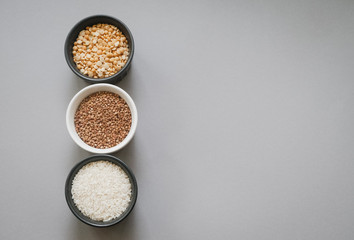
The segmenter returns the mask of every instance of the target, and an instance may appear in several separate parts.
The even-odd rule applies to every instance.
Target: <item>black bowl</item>
[[[68,175],[65,185],[65,193],[66,201],[69,207],[72,212],[78,219],[87,224],[96,227],[108,227],[116,224],[124,220],[130,213],[134,207],[137,199],[137,195],[138,191],[137,183],[135,177],[133,173],[127,166],[124,162],[117,158],[113,156],[109,155],[96,155],[87,158],[75,165]],[[129,178],[131,184],[132,190],[131,200],[128,207],[119,217],[107,222],[93,220],[86,216],[82,214],[73,201],[71,192],[73,179],[81,168],[85,165],[91,162],[100,161],[102,160],[111,162],[117,165],[126,173]]]
[[[65,56],[67,63],[73,72],[78,76],[86,81],[90,83],[116,83],[123,79],[127,74],[130,68],[132,60],[134,53],[134,42],[133,37],[130,31],[126,25],[121,21],[115,18],[109,16],[101,15],[95,15],[84,19],[77,23],[71,30],[66,38],[64,50]],[[80,31],[85,29],[87,26],[91,26],[99,23],[103,23],[110,24],[117,27],[125,36],[127,38],[130,51],[128,59],[126,63],[120,71],[109,77],[103,78],[99,78],[95,79],[81,73],[77,67],[74,61],[72,52],[74,43],[79,35]]]

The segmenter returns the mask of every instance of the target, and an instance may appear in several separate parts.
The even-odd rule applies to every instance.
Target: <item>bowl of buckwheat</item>
[[[90,83],[116,83],[123,79],[127,74],[130,68],[132,59],[134,54],[134,42],[132,34],[126,25],[118,19],[109,16],[101,15],[95,15],[84,19],[77,23],[71,30],[66,38],[64,50],[67,63],[72,71],[81,78]]]
[[[101,154],[106,154],[115,152],[121,149],[131,141],[135,133],[138,120],[137,110],[134,102],[127,92],[120,88],[114,85],[105,83],[101,83],[88,86],[84,88],[73,97],[68,106],[66,113],[66,123],[67,129],[71,137],[76,144],[83,149],[92,153]]]

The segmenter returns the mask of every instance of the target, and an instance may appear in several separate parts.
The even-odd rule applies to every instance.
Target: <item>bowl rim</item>
[[[81,221],[91,226],[98,227],[107,227],[112,226],[122,221],[130,214],[134,207],[136,203],[138,194],[138,187],[136,179],[134,174],[130,168],[120,159],[111,155],[93,155],[81,161],[74,166],[69,173],[66,179],[65,186],[65,198],[69,208],[74,215]],[[80,210],[76,206],[72,198],[71,190],[72,188],[72,182],[74,178],[80,169],[87,164],[93,162],[97,161],[108,161],[120,167],[127,175],[130,181],[132,188],[132,194],[131,201],[128,206],[126,210],[118,217],[108,222],[98,221],[93,220],[86,216],[82,214]]]
[[[113,81],[121,75],[123,76],[129,68],[134,55],[135,49],[134,39],[132,34],[129,28],[120,20],[111,16],[105,15],[92,15],[81,20],[74,25],[69,32],[66,38],[64,46],[64,53],[66,61],[69,67],[76,75],[85,80],[92,83],[108,83]],[[73,57],[69,50],[70,41],[69,41],[71,37],[82,24],[84,25],[88,21],[97,18],[103,18],[111,20],[117,22],[124,27],[129,36],[131,44],[130,47],[130,53],[127,61],[123,67],[116,73],[108,77],[95,79],[85,75],[80,72],[70,61]],[[104,20],[101,22],[104,23]]]
[[[107,154],[115,152],[120,150],[126,146],[130,142],[134,136],[136,131],[138,120],[138,115],[136,106],[133,100],[127,92],[115,85],[106,83],[100,83],[87,86],[74,95],[69,104],[66,111],[66,126],[70,136],[77,145],[83,149],[89,152],[97,154]],[[101,91],[107,91],[115,93],[122,97],[128,105],[131,112],[132,120],[131,127],[128,134],[123,141],[116,145],[110,148],[102,149],[95,148],[89,145],[82,140],[79,136],[75,128],[74,117],[77,108],[80,104],[84,98],[94,93]],[[98,90],[103,89],[104,90]]]

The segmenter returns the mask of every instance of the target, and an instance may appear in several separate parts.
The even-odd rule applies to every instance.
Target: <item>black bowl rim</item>
[[[136,203],[138,192],[138,188],[136,178],[131,170],[123,161],[116,157],[109,155],[95,155],[87,158],[81,161],[74,166],[69,173],[66,180],[65,187],[65,195],[66,201],[72,213],[81,221],[86,224],[96,227],[107,227],[112,226],[124,220],[130,213],[133,209]],[[87,164],[93,162],[97,161],[101,161],[101,160],[105,161],[109,161],[117,165],[122,168],[124,172],[128,175],[132,185],[132,197],[131,202],[128,207],[126,211],[122,213],[119,217],[107,222],[103,222],[91,220],[89,217],[84,216],[76,206],[72,199],[71,191],[72,185],[72,181],[75,176],[80,169]]]
[[[85,18],[81,20],[72,27],[67,36],[65,41],[64,48],[64,52],[66,61],[71,70],[78,76],[83,79],[89,82],[94,83],[109,83],[114,82],[115,78],[117,78],[120,74],[124,75],[127,70],[129,69],[131,61],[132,61],[135,49],[135,46],[133,36],[129,28],[120,20],[116,18],[106,15],[94,15]],[[112,20],[120,23],[125,29],[127,31],[130,38],[131,46],[129,57],[126,63],[121,70],[109,77],[103,78],[97,78],[97,79],[89,77],[81,73],[76,67],[72,65],[70,61],[71,57],[67,50],[69,47],[69,40],[71,36],[80,25],[83,24],[88,21],[96,18],[104,18]],[[103,23],[104,23],[104,19],[103,21],[99,21]]]

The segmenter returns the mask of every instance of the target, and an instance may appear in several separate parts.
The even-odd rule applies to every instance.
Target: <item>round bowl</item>
[[[81,221],[91,226],[98,227],[108,227],[116,224],[124,220],[130,213],[134,207],[137,199],[138,189],[136,179],[133,173],[124,162],[117,158],[109,155],[96,155],[87,158],[75,165],[68,175],[65,185],[65,195],[66,201],[70,209],[75,216]],[[72,183],[74,178],[80,169],[85,165],[89,163],[97,161],[102,161],[100,160],[108,161],[119,166],[128,176],[131,184],[132,191],[131,200],[126,210],[118,217],[110,221],[105,222],[93,220],[86,216],[82,214],[75,204],[73,200],[71,191],[72,187]]]
[[[102,83],[103,84],[96,84],[88,86],[84,88],[75,95],[70,102],[67,109],[66,114],[66,123],[67,129],[71,137],[77,145],[83,149],[92,153],[101,154],[106,154],[115,152],[121,149],[129,143],[133,137],[135,133],[137,125],[138,120],[138,116],[137,111],[135,104],[130,96],[122,89],[114,85]],[[117,145],[113,147],[105,149],[101,149],[95,148],[87,144],[81,139],[76,131],[75,126],[74,119],[76,111],[83,99],[92,94],[101,91],[106,91],[118,94],[119,96],[123,98],[128,105],[130,109],[132,118],[132,122],[130,130],[128,134],[124,140]]]
[[[120,81],[129,71],[134,53],[134,42],[133,37],[130,31],[126,25],[121,21],[115,18],[109,16],[101,15],[95,15],[84,19],[77,23],[71,30],[66,38],[64,50],[65,56],[66,61],[72,71],[78,76],[86,81],[90,83],[116,83]],[[91,26],[99,23],[103,23],[110,24],[116,27],[124,34],[128,41],[130,52],[128,59],[126,63],[120,71],[109,77],[103,78],[99,78],[95,79],[81,73],[77,67],[74,61],[72,52],[74,44],[81,30],[84,30],[87,26]]]

